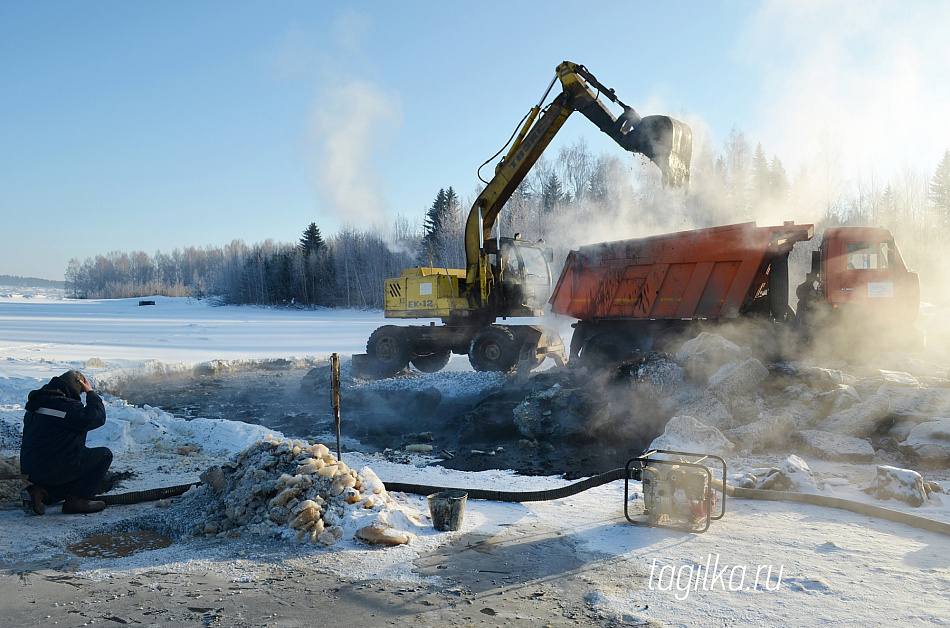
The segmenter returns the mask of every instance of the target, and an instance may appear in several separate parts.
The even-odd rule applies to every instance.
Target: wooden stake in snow
[[[341,448],[341,426],[340,403],[340,362],[338,353],[333,353],[331,357],[331,385],[332,387],[331,400],[335,420],[337,444],[337,459],[342,461]]]

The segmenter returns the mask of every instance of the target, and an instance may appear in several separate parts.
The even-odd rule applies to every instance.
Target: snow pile
[[[273,430],[257,425],[221,419],[198,418],[187,420],[147,405],[141,408],[129,404],[124,400],[105,395],[107,418],[105,425],[89,433],[88,446],[108,446],[116,456],[154,451],[175,450],[182,446],[192,446],[196,450],[214,456],[229,455],[242,449],[253,442],[271,434]]]
[[[255,443],[220,467],[207,471],[201,476],[207,485],[199,489],[210,502],[198,533],[222,537],[252,534],[285,538],[329,546],[347,536],[367,542],[394,545],[407,544],[413,536],[412,531],[419,526],[420,515],[396,504],[374,472],[367,466],[357,472],[335,458],[324,445],[271,437]]]
[[[792,455],[787,458],[777,467],[755,469],[738,475],[738,485],[742,488],[768,490],[789,491],[814,493],[818,491],[818,486],[811,470],[807,463],[796,455]]]
[[[780,471],[782,475],[786,480],[789,487],[794,490],[804,492],[812,492],[816,490],[816,484],[812,472],[807,463],[796,455],[791,455],[784,461],[780,467]]]

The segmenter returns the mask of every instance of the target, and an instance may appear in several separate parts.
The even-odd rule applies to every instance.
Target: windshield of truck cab
[[[855,270],[887,269],[895,267],[896,262],[896,251],[893,241],[883,242],[855,242],[847,243],[847,270]]]

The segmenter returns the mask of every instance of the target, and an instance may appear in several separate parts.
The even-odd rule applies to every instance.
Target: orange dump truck
[[[553,312],[578,319],[571,343],[571,357],[594,360],[613,360],[638,349],[645,350],[701,324],[714,324],[751,316],[769,324],[783,323],[803,336],[816,337],[816,331],[832,327],[875,334],[880,327],[892,330],[906,348],[908,336],[918,345],[923,338],[914,328],[919,306],[919,281],[916,274],[907,270],[889,231],[880,228],[844,227],[826,230],[821,247],[812,253],[812,270],[797,290],[798,313],[789,306],[788,256],[795,244],[813,238],[814,226],[787,222],[781,226],[759,227],[753,222],[585,246],[570,252],[549,302]]]

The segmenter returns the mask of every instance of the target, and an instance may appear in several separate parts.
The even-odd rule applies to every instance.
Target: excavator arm
[[[478,295],[478,303],[485,303],[488,295],[487,276],[488,261],[484,243],[489,240],[497,215],[572,113],[578,111],[626,150],[645,155],[661,169],[664,183],[677,187],[688,187],[692,137],[690,128],[680,121],[664,116],[650,116],[643,118],[617,98],[613,90],[603,86],[584,66],[565,61],[558,66],[556,76],[539,104],[532,109],[512,147],[496,169],[495,175],[475,201],[466,223],[465,240],[467,266],[466,281],[470,296]],[[599,100],[601,95],[624,108],[619,119]],[[558,78],[563,90],[542,110],[542,104]]]

